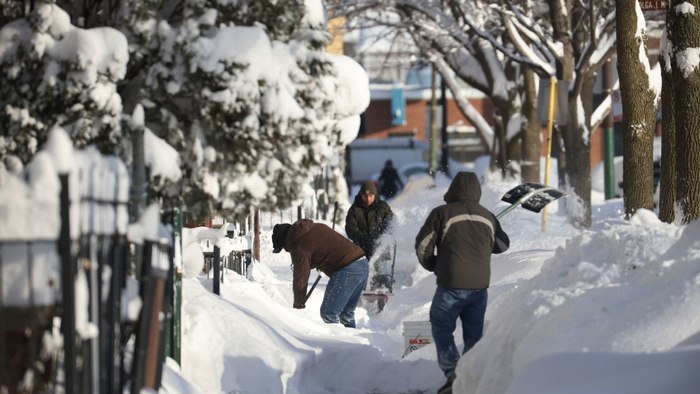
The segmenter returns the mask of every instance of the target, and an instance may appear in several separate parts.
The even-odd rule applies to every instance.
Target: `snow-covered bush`
[[[165,157],[144,158],[150,169],[150,194],[182,202],[191,216],[203,217],[215,210],[221,215],[248,214],[253,208],[270,209],[286,208],[311,194],[311,179],[354,138],[359,127],[359,115],[368,105],[368,80],[359,66],[360,80],[339,77],[346,66],[323,50],[330,37],[325,30],[325,13],[320,0],[198,0],[174,2],[124,0],[117,8],[100,3],[89,10],[72,1],[39,1],[28,17],[6,24],[0,32],[0,159],[12,172],[26,163],[45,139],[46,130],[57,124],[68,130],[77,147],[94,143],[105,153],[119,154],[126,163],[131,164],[132,143],[140,133],[160,147],[146,150],[167,153],[168,164],[155,168]],[[179,157],[175,160],[162,142],[172,146]],[[360,87],[360,94],[348,87],[353,84]],[[75,26],[108,26],[85,29]]]
[[[186,18],[176,23],[161,22],[155,30],[160,44],[154,62],[149,69],[145,86],[146,94],[152,103],[147,122],[158,122],[162,127],[151,126],[154,132],[174,145],[182,154],[185,180],[179,189],[165,191],[183,196],[189,211],[196,215],[206,214],[213,205],[222,214],[247,213],[251,207],[270,209],[287,206],[305,196],[314,170],[322,168],[341,144],[334,101],[336,91],[334,62],[322,49],[328,39],[322,20],[305,16],[303,2],[234,2],[244,8],[231,7],[230,2],[198,1],[189,4],[184,13]],[[244,9],[257,10],[262,20],[259,24]],[[274,10],[284,11],[273,18]]]
[[[120,122],[122,109],[121,97],[117,93],[117,83],[125,77],[128,58],[126,37],[117,30],[106,27],[90,29],[82,29],[71,25],[69,14],[53,4],[39,3],[26,19],[20,19],[7,24],[0,29],[0,159],[5,162],[15,157],[26,163],[46,139],[49,129],[54,126],[62,126],[69,132],[77,147],[95,143],[102,151],[113,151],[121,138]]]

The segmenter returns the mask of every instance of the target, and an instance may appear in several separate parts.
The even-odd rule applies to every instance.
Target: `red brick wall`
[[[603,140],[604,130],[601,126],[593,131],[591,136],[590,143],[590,162],[591,168],[595,167],[599,163],[604,160],[604,149]]]
[[[416,140],[426,140],[425,130],[426,124],[426,108],[429,104],[429,100],[407,100],[406,107],[406,125],[396,126],[391,126],[391,100],[373,100],[365,112],[366,133],[360,137],[365,138],[386,138],[389,134],[400,133],[412,133]],[[603,160],[603,131],[601,127],[591,134],[590,157],[592,168]],[[489,123],[493,125],[493,103],[487,99],[472,99],[471,103],[485,118]],[[467,125],[471,124],[461,113],[456,103],[452,100],[448,100],[448,124],[462,124]],[[546,147],[543,142],[541,154],[546,155]],[[543,128],[542,141],[546,141],[545,128]]]
[[[426,108],[429,104],[429,100],[407,100],[406,107],[406,125],[396,126],[391,125],[391,100],[373,100],[365,112],[366,134],[361,136],[363,138],[386,138],[389,134],[411,132],[417,140],[425,140],[426,114]],[[487,121],[492,124],[493,122],[493,106],[490,100],[486,99],[475,99],[470,101],[477,111],[483,114]],[[452,100],[448,100],[448,124],[462,124],[469,125],[470,123],[461,113],[456,103]]]

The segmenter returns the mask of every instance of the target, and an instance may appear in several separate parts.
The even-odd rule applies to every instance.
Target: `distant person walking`
[[[396,195],[398,190],[404,187],[404,185],[399,176],[396,170],[393,166],[393,162],[391,160],[387,160],[384,166],[378,179],[379,193],[386,199],[391,198]]]
[[[435,273],[437,277],[437,287],[430,309],[430,319],[433,337],[436,347],[439,366],[447,378],[447,382],[439,389],[437,393],[450,393],[452,384],[456,376],[455,369],[460,356],[453,337],[457,318],[461,318],[464,347],[462,355],[472,348],[483,335],[484,319],[487,302],[487,289],[490,283],[490,262],[492,253],[502,253],[508,249],[510,241],[496,217],[479,203],[481,190],[477,175],[471,172],[458,172],[444,196],[445,204],[432,210],[418,234],[415,243],[416,254],[421,265],[427,270]]]
[[[379,238],[388,230],[394,215],[389,205],[380,199],[375,186],[371,181],[362,182],[359,192],[355,196],[354,201],[347,214],[345,227],[346,233],[350,239],[364,251],[367,258],[371,259],[376,249]]]
[[[321,318],[327,323],[341,323],[345,326],[354,328],[356,324],[354,314],[355,310],[368,279],[369,264],[362,249],[326,225],[306,219],[300,219],[293,224],[283,223],[274,226],[272,235],[273,253],[278,253],[283,249],[289,252],[292,258],[293,276],[294,309],[305,309],[308,282],[311,269],[318,269],[329,277],[320,311]]]

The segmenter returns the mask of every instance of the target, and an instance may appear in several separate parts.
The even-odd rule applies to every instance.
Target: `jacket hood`
[[[444,201],[448,203],[459,201],[468,201],[479,202],[481,194],[481,187],[477,176],[475,173],[462,171],[457,174],[453,179],[447,191],[444,196]]]
[[[291,227],[287,236],[285,245],[289,245],[294,243],[305,234],[312,229],[315,224],[312,220],[308,219],[300,219],[295,222]]]

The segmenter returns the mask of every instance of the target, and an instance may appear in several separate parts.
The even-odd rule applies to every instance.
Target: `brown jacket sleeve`
[[[291,253],[293,268],[293,284],[294,304],[300,305],[305,303],[306,299],[306,293],[309,279],[310,269],[310,255],[296,251]]]

